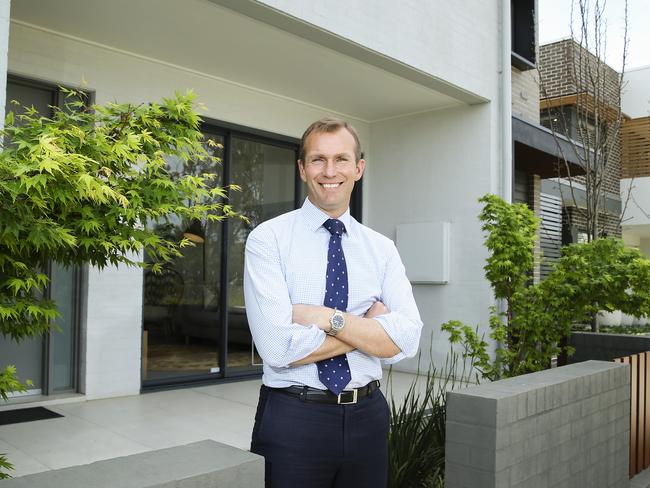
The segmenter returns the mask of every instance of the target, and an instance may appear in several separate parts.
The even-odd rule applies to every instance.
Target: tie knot
[[[323,226],[333,235],[341,235],[346,231],[344,223],[337,219],[329,219],[324,222]]]

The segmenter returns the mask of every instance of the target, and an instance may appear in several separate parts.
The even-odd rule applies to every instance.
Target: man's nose
[[[329,177],[333,177],[336,176],[336,168],[335,161],[333,160],[327,160],[323,171],[325,176]]]

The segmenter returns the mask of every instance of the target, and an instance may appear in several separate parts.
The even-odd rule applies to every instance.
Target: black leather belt
[[[300,398],[303,401],[309,402],[331,404],[355,404],[361,399],[369,395],[374,391],[379,388],[380,384],[378,380],[375,380],[362,387],[344,391],[337,395],[328,390],[322,390],[305,386],[294,386],[283,388],[272,388],[270,390]]]

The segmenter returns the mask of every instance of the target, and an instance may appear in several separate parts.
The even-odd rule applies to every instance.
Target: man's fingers
[[[364,316],[366,318],[373,318],[379,315],[382,315],[390,312],[390,310],[386,307],[384,303],[380,301],[377,301],[370,307]]]

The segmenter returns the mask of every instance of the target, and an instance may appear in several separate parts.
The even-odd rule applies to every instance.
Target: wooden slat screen
[[[623,120],[621,128],[622,159],[621,172],[623,178],[629,178],[650,176],[650,117],[643,117],[627,120]]]
[[[630,441],[629,464],[629,476],[632,477],[650,466],[650,351],[615,359],[615,362],[630,364],[630,384],[631,388],[630,401],[631,405],[630,412]]]
[[[544,280],[552,270],[552,265],[560,256],[560,251],[562,244],[562,201],[560,197],[543,193],[540,194],[541,215],[540,238],[540,245],[542,253],[542,259],[540,269],[540,276]]]

